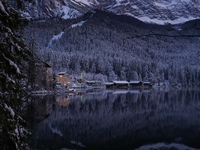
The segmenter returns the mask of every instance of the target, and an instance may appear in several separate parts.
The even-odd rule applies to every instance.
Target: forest
[[[80,76],[84,74],[84,77],[89,80],[109,81],[116,80],[135,80],[150,81],[154,83],[167,82],[172,86],[193,87],[199,86],[200,74],[199,70],[200,45],[199,41],[200,29],[199,31],[200,24],[199,20],[193,21],[178,25],[165,25],[147,24],[139,21],[139,20],[126,16],[120,16],[96,10],[95,12],[90,12],[84,15],[82,18],[70,20],[64,20],[55,18],[45,21],[33,21],[26,29],[24,36],[27,40],[27,45],[34,44],[34,52],[43,60],[51,65],[54,72],[65,71],[75,76]]]

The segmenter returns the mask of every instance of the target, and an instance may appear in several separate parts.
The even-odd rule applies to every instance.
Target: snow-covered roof
[[[128,83],[133,84],[138,84],[143,82],[140,81],[131,81]]]
[[[113,85],[115,83],[111,82],[105,82],[104,85]]]
[[[143,82],[143,84],[152,84],[149,82]]]
[[[128,84],[128,82],[126,81],[113,81],[113,83],[120,84]]]
[[[63,75],[67,72],[59,72],[59,75]]]
[[[86,83],[102,83],[99,81],[86,81]]]

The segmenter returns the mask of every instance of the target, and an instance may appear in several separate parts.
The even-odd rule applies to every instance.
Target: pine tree
[[[26,123],[19,114],[17,110],[21,109],[20,105],[22,101],[22,97],[26,95],[25,86],[25,70],[24,72],[25,65],[28,59],[29,54],[25,47],[25,46],[20,35],[20,31],[25,22],[20,16],[19,12],[7,4],[5,0],[1,0],[0,3],[0,119],[0,149],[4,150],[13,149],[11,150],[18,149],[25,149],[24,137],[26,139],[27,131],[24,126]],[[20,5],[20,1],[17,1],[19,7],[23,4]]]

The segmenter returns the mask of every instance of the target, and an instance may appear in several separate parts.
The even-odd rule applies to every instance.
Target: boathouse
[[[150,82],[143,82],[143,87],[146,88],[152,88],[152,83]]]
[[[128,88],[129,82],[125,81],[113,81],[113,84],[114,88]]]
[[[129,83],[129,87],[132,88],[142,88],[143,83],[140,81],[130,81]]]
[[[107,87],[105,88],[113,88],[114,87],[114,83],[112,82],[106,82],[103,84]]]

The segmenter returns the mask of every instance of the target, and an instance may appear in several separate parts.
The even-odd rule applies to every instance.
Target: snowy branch
[[[4,58],[9,62],[9,64],[15,68],[17,73],[20,74],[20,70],[17,65],[18,64],[16,64],[11,60],[8,58],[3,54]]]
[[[8,16],[10,15],[6,12],[6,11],[1,1],[0,2],[0,10],[5,14]]]

